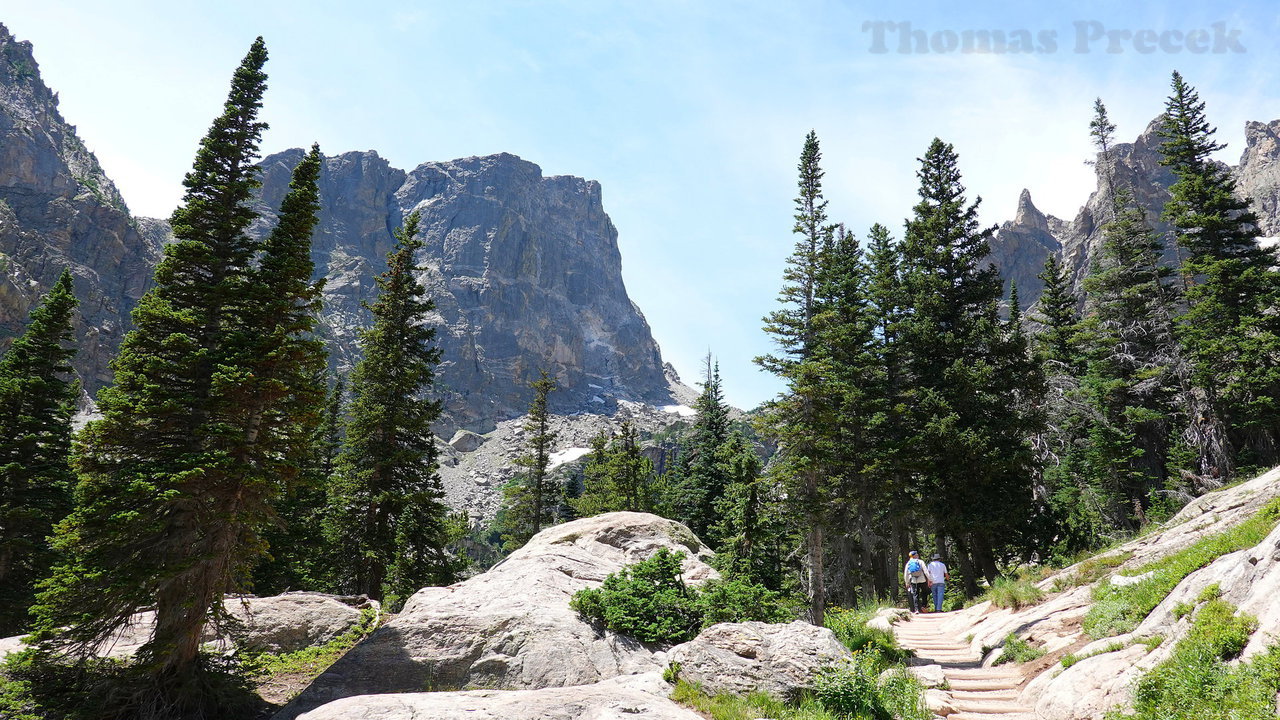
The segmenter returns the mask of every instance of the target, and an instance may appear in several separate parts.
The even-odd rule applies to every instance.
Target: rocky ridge
[[[1096,188],[1072,220],[1066,221],[1036,210],[1028,190],[1022,190],[1014,219],[1001,225],[992,241],[990,258],[1000,271],[1004,280],[1006,297],[1011,283],[1016,282],[1023,309],[1036,301],[1043,287],[1039,274],[1049,253],[1057,252],[1062,263],[1070,271],[1071,283],[1079,296],[1082,283],[1102,243],[1102,228],[1111,217],[1112,194],[1099,168]],[[1245,145],[1239,164],[1232,168],[1239,192],[1250,199],[1252,208],[1259,216],[1259,232],[1264,237],[1280,236],[1280,119],[1268,123],[1246,122]],[[1171,229],[1161,218],[1174,178],[1169,169],[1161,165],[1159,126],[1161,118],[1157,116],[1133,142],[1116,144],[1111,153],[1117,186],[1132,187],[1154,230],[1162,235]],[[1171,265],[1179,263],[1178,250],[1170,244],[1166,249],[1163,261]]]
[[[74,324],[80,352],[76,360],[77,373],[89,394],[111,381],[108,365],[128,325],[128,313],[148,286],[163,236],[152,223],[135,223],[114,184],[60,113],[57,96],[42,82],[30,42],[20,42],[0,23],[0,352],[23,330],[30,309],[54,283],[64,268],[71,268],[80,305]]]
[[[321,175],[322,215],[312,243],[317,276],[327,278],[322,323],[336,368],[349,370],[358,356],[357,333],[370,320],[363,304],[375,296],[374,277],[383,270],[394,231],[413,210],[422,213],[421,279],[438,307],[433,319],[442,353],[435,389],[447,411],[436,431],[447,437],[459,428],[483,432],[525,412],[533,395],[528,384],[544,369],[561,385],[550,401],[554,413],[611,412],[620,400],[666,406],[686,390],[662,357],[642,312],[630,301],[622,280],[618,233],[604,210],[600,183],[571,176],[544,176],[538,166],[508,153],[422,164],[408,171],[396,169],[374,151],[325,157]],[[57,109],[57,96],[41,81],[30,43],[19,42],[0,24],[0,349],[23,327],[29,308],[69,265],[81,303],[77,326],[81,351],[73,363],[89,394],[111,382],[109,362],[129,326],[128,313],[146,289],[169,233],[166,221],[131,216],[117,189]],[[260,219],[251,232],[268,233],[302,149],[272,154],[261,161]]]
[[[484,434],[459,429],[447,443],[440,444],[440,474],[449,506],[466,512],[474,523],[483,524],[495,517],[502,500],[501,488],[517,474],[516,458],[527,452],[527,431],[523,428],[528,418],[522,417],[498,422],[494,430]],[[551,469],[556,470],[579,461],[589,450],[592,438],[602,432],[610,436],[618,434],[624,422],[630,423],[643,437],[664,430],[677,423],[688,420],[691,414],[692,393],[686,388],[682,396],[685,404],[658,407],[619,399],[613,403],[613,413],[590,412],[551,416],[549,426],[557,438],[552,448]],[[654,446],[644,449],[656,463],[662,450]]]

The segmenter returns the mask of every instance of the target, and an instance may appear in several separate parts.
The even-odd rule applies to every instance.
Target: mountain
[[[1036,301],[1044,285],[1037,277],[1049,253],[1058,252],[1063,265],[1070,270],[1073,286],[1079,296],[1081,284],[1102,243],[1102,228],[1110,217],[1112,195],[1100,171],[1096,187],[1072,221],[1065,221],[1040,213],[1031,202],[1028,191],[1022,190],[1015,219],[1001,225],[991,244],[991,261],[1001,270],[1007,293],[1010,282],[1016,282],[1024,309]],[[1280,119],[1269,123],[1247,122],[1244,150],[1239,164],[1232,168],[1240,193],[1249,199],[1260,220],[1260,233],[1269,238],[1280,234]],[[1174,178],[1170,170],[1161,165],[1159,126],[1162,117],[1156,117],[1133,143],[1118,143],[1112,150],[1116,184],[1132,187],[1154,230],[1159,233],[1168,233],[1170,228],[1161,218]],[[1178,249],[1169,242],[1163,260],[1172,265],[1179,264]]]
[[[30,307],[52,286],[65,266],[71,268],[80,305],[75,325],[80,352],[76,360],[77,373],[90,394],[111,381],[108,364],[127,327],[128,313],[150,283],[151,269],[159,257],[163,228],[154,223],[134,220],[113,183],[59,112],[57,96],[41,81],[29,42],[19,42],[0,24],[0,351],[23,329]]]
[[[657,404],[671,404],[674,373],[664,362],[642,312],[630,301],[623,282],[617,231],[604,210],[600,183],[569,176],[543,177],[539,166],[507,153],[422,164],[408,172],[394,168],[372,150],[325,158],[320,180],[322,211],[312,250],[318,274],[327,278],[323,316],[337,365],[348,368],[357,359],[356,334],[369,320],[361,304],[374,298],[373,277],[384,269],[392,231],[414,210],[421,212],[423,283],[437,304],[438,339],[443,352],[436,385],[456,426],[485,432],[497,421],[525,413],[533,394],[527,384],[545,369],[561,386],[549,399],[553,412],[613,411],[618,399]],[[295,148],[263,159],[259,233],[267,232],[303,151]]]
[[[371,151],[325,157],[321,180],[323,210],[312,248],[318,277],[327,277],[323,325],[337,369],[349,369],[358,357],[357,332],[370,321],[362,303],[372,301],[394,230],[412,210],[422,212],[424,282],[437,305],[436,325],[443,358],[435,384],[447,411],[437,430],[447,436],[459,427],[483,432],[526,411],[533,394],[527,384],[546,369],[561,386],[550,398],[553,412],[613,412],[620,400],[662,405],[680,402],[690,394],[663,359],[642,312],[629,300],[622,278],[617,231],[604,210],[600,183],[569,176],[544,177],[538,166],[508,153],[423,164],[406,173]],[[169,232],[165,221],[131,216],[117,189],[57,109],[57,96],[41,81],[30,43],[19,42],[0,24],[0,322],[0,350],[22,329],[29,308],[53,283],[64,266],[71,266],[81,304],[77,327],[81,350],[74,367],[90,394],[112,381],[108,364],[129,325],[129,313],[147,287]],[[251,231],[265,237],[303,150],[288,150],[261,160],[260,220]]]

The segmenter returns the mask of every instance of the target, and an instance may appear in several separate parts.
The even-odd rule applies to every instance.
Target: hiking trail
[[[1017,699],[1025,676],[1016,668],[982,667],[982,659],[965,639],[943,628],[948,619],[954,619],[950,613],[911,614],[892,626],[900,645],[915,651],[918,665],[924,661],[941,666],[949,690],[943,690],[947,695],[951,712],[945,715],[947,720],[1035,720],[1036,716],[1032,708],[1020,704]]]

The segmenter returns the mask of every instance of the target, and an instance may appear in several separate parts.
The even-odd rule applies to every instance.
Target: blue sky
[[[406,170],[422,162],[507,151],[541,165],[545,174],[573,174],[602,182],[605,208],[618,227],[628,292],[647,317],[665,356],[690,384],[698,379],[701,358],[709,349],[719,360],[729,400],[751,408],[781,389],[750,360],[772,349],[759,320],[775,307],[785,258],[790,250],[796,163],[805,133],[814,128],[822,143],[831,215],[861,235],[876,221],[898,233],[915,200],[915,161],[935,135],[956,145],[969,194],[982,196],[985,223],[1009,220],[1024,186],[1041,209],[1069,219],[1092,189],[1087,128],[1093,97],[1102,96],[1126,141],[1161,110],[1171,70],[1178,69],[1199,89],[1232,163],[1240,156],[1244,121],[1280,119],[1280,87],[1276,75],[1280,15],[1271,3],[1075,3],[1067,10],[1041,3],[679,2],[349,2],[286,0],[180,2],[30,0],[7,5],[0,18],[18,38],[33,41],[45,81],[61,95],[61,107],[138,215],[167,216],[180,196],[180,184],[200,138],[223,101],[231,72],[255,36],[265,36],[270,53],[264,153],[319,142],[326,153],[373,149]],[[963,53],[965,31],[1000,31],[1014,44],[1024,30],[1036,52]],[[928,51],[899,52],[904,21],[922,35]]]

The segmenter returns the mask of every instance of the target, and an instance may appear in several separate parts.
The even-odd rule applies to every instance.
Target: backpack
[[[911,559],[906,566],[912,583],[922,583],[927,582],[923,563],[916,559]]]

